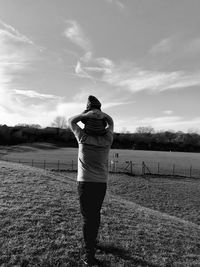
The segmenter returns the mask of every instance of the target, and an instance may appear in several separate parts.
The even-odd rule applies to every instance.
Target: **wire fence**
[[[114,172],[126,172],[132,175],[140,175],[144,176],[153,175],[162,176],[160,175],[166,176],[179,177],[196,178],[200,178],[200,169],[196,168],[191,165],[187,167],[187,166],[184,167],[174,163],[169,164],[171,163],[150,162],[146,162],[142,161],[141,163],[137,163],[132,161],[127,161],[124,163],[122,163],[118,161],[114,161],[112,162],[111,163],[110,170]]]
[[[108,171],[114,173],[124,173],[132,175],[136,175],[145,176],[153,175],[179,177],[200,178],[200,169],[195,168],[191,165],[188,167],[184,167],[177,164],[172,163],[172,164],[167,163],[151,162],[145,162],[143,161],[139,163],[132,161],[122,161],[113,159],[109,160]],[[55,161],[46,160],[26,159],[14,159],[8,158],[10,159],[5,159],[6,161],[24,164],[34,167],[41,168],[45,170],[60,171],[77,171],[77,160],[72,160],[67,162],[59,160]]]

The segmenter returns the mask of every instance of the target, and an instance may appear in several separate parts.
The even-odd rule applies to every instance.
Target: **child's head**
[[[90,119],[92,118],[88,119],[82,120],[82,124],[83,122],[85,124],[84,131],[89,135],[103,135],[106,133],[106,129],[105,129],[107,125],[106,121],[103,119]],[[95,96],[89,95],[87,103],[86,110],[82,113],[85,113],[91,110],[92,110],[96,109],[101,110],[101,104],[100,102]]]
[[[97,109],[101,110],[101,104],[100,102],[95,96],[89,95],[87,103],[86,111],[87,109],[88,111],[93,109]]]

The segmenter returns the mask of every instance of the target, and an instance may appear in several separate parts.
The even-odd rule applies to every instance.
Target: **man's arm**
[[[85,114],[79,114],[77,115],[76,115],[68,119],[68,124],[70,128],[73,132],[77,130],[80,130],[81,129],[78,125],[77,123],[81,121],[81,120],[85,118]]]
[[[108,114],[104,113],[103,114],[105,119],[108,124],[108,125],[107,129],[111,132],[113,133],[114,129],[114,124],[113,120]]]
[[[107,129],[111,132],[113,133],[114,129],[114,123],[112,118],[107,114],[102,112],[103,111],[96,110],[92,110],[92,111],[74,116],[70,118],[69,117],[68,124],[70,128],[73,132],[81,129],[78,125],[77,123],[85,118],[102,119],[104,118],[108,124],[108,125]]]

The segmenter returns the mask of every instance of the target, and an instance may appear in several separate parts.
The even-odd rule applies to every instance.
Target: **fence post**
[[[20,164],[20,160],[19,158],[19,162]]]
[[[33,168],[33,158],[32,161],[31,165]]]
[[[114,161],[114,164],[115,172],[117,172],[117,161]]]
[[[158,176],[160,173],[160,163],[158,163]]]
[[[145,164],[143,160],[142,162],[142,174],[144,177],[145,173]]]
[[[59,172],[60,165],[60,161],[58,159],[57,168]]]
[[[133,165],[131,160],[130,163],[131,175],[133,174]]]
[[[44,169],[46,169],[46,161],[44,159]]]
[[[175,174],[175,164],[173,164],[173,177]]]
[[[72,172],[73,170],[74,164],[73,163],[73,159],[72,161]]]
[[[192,164],[190,167],[190,178],[192,178]]]
[[[113,160],[111,161],[112,171],[112,172],[116,172],[116,162],[117,161]]]

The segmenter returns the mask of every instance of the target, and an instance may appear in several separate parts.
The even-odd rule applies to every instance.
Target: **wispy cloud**
[[[124,9],[125,5],[121,2],[123,1],[115,0],[105,0],[106,3],[110,4],[114,4],[115,5],[120,9]]]
[[[103,106],[104,106],[105,109],[113,108],[113,107],[125,105],[130,104],[130,103],[131,102],[127,102],[126,100],[126,102],[120,101],[116,102],[115,101],[111,102],[105,102]],[[135,103],[132,101],[131,103]]]
[[[199,46],[200,48],[200,37],[198,36],[191,38],[190,38],[186,36],[171,36],[161,40],[157,43],[150,49],[150,53],[155,56],[166,55],[168,56],[168,60],[170,59],[182,57],[188,59],[189,56],[199,55],[200,53]]]
[[[200,44],[200,38],[199,36],[197,37],[192,39],[185,43],[183,48],[183,52],[193,54],[198,54],[199,56],[200,52],[200,48],[199,50]]]
[[[154,54],[161,53],[163,53],[170,52],[173,46],[173,43],[171,38],[167,38],[163,39],[158,43],[151,48],[150,52]]]
[[[78,61],[75,67],[75,72],[77,75],[78,76],[82,78],[86,78],[91,80],[95,83],[96,83],[95,80],[96,79],[92,76],[88,74],[88,72],[84,69],[86,68],[83,68],[81,63],[82,62]]]
[[[10,27],[6,26],[6,30],[4,25],[1,21],[0,36],[0,94],[1,92],[0,105],[6,105],[12,108],[12,98],[9,93],[11,89],[13,81],[19,71],[23,70],[28,63],[30,59],[27,54],[27,50],[24,52],[23,47],[27,48],[26,46],[26,42],[24,43],[25,38],[15,31]],[[11,29],[11,32],[7,31]],[[28,44],[29,46],[29,41]]]
[[[6,36],[16,41],[23,42],[28,44],[35,45],[33,41],[29,38],[26,36],[22,34],[13,27],[10,25],[6,23],[1,20],[0,21],[0,27],[1,25],[0,33],[1,37],[5,36],[6,38]]]
[[[2,21],[0,21],[0,70],[1,76],[7,77],[7,79],[12,80],[12,73],[20,70],[24,70],[28,68],[28,64],[29,65],[36,59],[36,55],[41,51],[41,47],[38,46],[34,44],[34,42],[24,35],[19,32],[13,27],[12,26],[7,24]]]
[[[138,117],[134,117],[118,120],[117,119],[115,125],[116,131],[119,131],[126,125],[127,130],[133,132],[135,131],[137,127],[144,127],[149,126],[153,127],[156,131],[165,131],[169,130],[176,131],[180,131],[187,132],[194,128],[197,133],[197,127],[200,123],[200,117],[191,118],[191,119],[186,118],[179,116],[171,116],[165,115],[167,116],[151,117],[143,117],[145,118]]]
[[[51,99],[47,98],[43,99],[44,101],[34,103],[32,102],[28,105],[28,109],[21,105],[24,101],[20,104],[20,98],[10,94],[10,100],[12,96],[14,98],[10,102],[13,106],[10,107],[6,106],[0,105],[1,119],[0,124],[7,124],[11,125],[15,125],[19,123],[35,124],[39,124],[42,126],[50,126],[53,121],[55,117],[59,115],[68,118],[74,115],[83,111],[83,107],[82,103],[72,102],[67,102],[58,98]],[[31,98],[27,99],[26,103]],[[17,99],[18,103],[15,103]]]
[[[67,24],[66,28],[64,32],[65,37],[66,37],[72,42],[81,48],[86,52],[91,50],[92,49],[92,45],[91,42],[84,32],[81,27],[78,23],[77,21],[73,20],[69,20],[66,22]]]
[[[68,102],[62,97],[51,94],[42,93],[37,90],[26,89],[15,82],[16,78],[21,77],[21,75],[26,73],[29,68],[33,68],[34,63],[39,57],[41,50],[28,38],[19,32],[11,26],[1,22],[0,27],[0,103],[1,119],[0,123],[2,123],[14,125],[20,122],[29,124],[34,123],[38,123],[44,126],[50,125],[53,120],[57,115],[66,116],[66,117],[82,111],[83,105],[79,102]],[[85,74],[82,69],[81,64],[77,64],[76,69],[77,75]]]
[[[171,110],[164,110],[163,113],[167,115],[172,115],[173,113],[173,111]]]
[[[144,67],[138,67],[134,64],[130,62],[119,63],[117,64],[108,58],[102,57],[94,57],[92,52],[88,51],[85,55],[81,57],[77,63],[75,68],[75,72],[79,77],[84,78],[88,78],[95,81],[98,80],[106,83],[109,85],[127,90],[133,93],[135,93],[146,90],[157,93],[167,90],[171,90],[180,89],[188,87],[199,86],[200,84],[200,72],[198,71],[177,70],[173,71],[167,70],[155,70],[147,69]],[[161,53],[170,53],[174,48],[174,46],[172,38],[166,38],[152,48],[151,52],[156,54]],[[186,46],[188,50],[198,46],[198,40],[194,41],[196,42],[191,42]]]
[[[92,80],[97,80],[102,81],[112,86],[125,89],[131,91],[129,92],[135,93],[146,90],[157,93],[167,90],[171,90],[184,88],[188,87],[199,86],[200,84],[200,72],[196,71],[190,72],[185,70],[169,71],[163,71],[147,69],[140,67],[134,66],[136,65],[130,62],[125,62],[122,64],[118,63],[118,65],[108,58],[100,57],[102,58],[93,57],[92,52],[87,52],[77,63],[75,70],[76,74],[83,78],[88,78]]]
[[[157,71],[145,70],[138,68],[130,68],[129,64],[126,66],[111,69],[112,72],[104,74],[103,79],[106,82],[114,86],[121,87],[130,91],[134,93],[144,90],[148,90],[154,92],[161,92],[166,90],[175,89],[179,89],[187,87],[197,86],[200,85],[200,72],[195,72],[191,73],[183,71],[179,71],[165,72]]]
[[[139,92],[145,90],[151,91],[156,93],[164,91],[196,86],[200,86],[200,72],[196,71],[190,72],[183,69],[173,71],[167,70],[165,71],[163,67],[162,70],[153,70],[143,67],[137,67],[137,63],[126,62],[115,64],[111,59],[104,57],[95,57],[92,52],[92,50],[88,50],[78,61],[75,67],[75,73],[81,78],[87,78],[96,81],[101,81],[106,83],[109,85],[127,90],[133,93]],[[174,50],[178,49],[179,39],[175,37],[170,37],[162,40],[153,47],[150,52],[156,56],[161,53],[163,54],[175,52]],[[80,46],[85,47],[79,39],[78,37],[76,42],[76,36],[84,36],[75,22],[72,22],[72,33],[77,32],[77,34],[72,34],[70,38]],[[181,46],[182,51],[187,50],[192,50],[192,46],[198,48],[199,38],[192,41],[188,42]],[[80,40],[85,40],[84,38],[80,38]]]
[[[147,125],[151,125],[154,129],[159,130],[173,130],[178,131],[180,130],[186,132],[190,129],[192,128],[196,128],[197,127],[195,126],[200,124],[200,117],[198,117],[190,119],[186,119],[182,117],[178,116],[163,116],[161,117],[153,117],[145,118],[139,121],[140,125],[144,125],[143,126]]]
[[[113,63],[110,59],[103,57],[95,57],[93,54],[93,48],[91,42],[77,21],[73,20],[68,20],[67,23],[67,27],[65,30],[64,35],[72,42],[79,47],[85,51],[84,55],[79,58],[74,68],[75,73],[78,77],[83,78],[87,78],[91,80],[95,83],[97,79],[99,79],[102,74],[105,73],[110,73],[110,69],[113,65]]]
[[[88,78],[96,82],[96,80],[102,81],[101,80],[102,75],[111,73],[111,68],[114,66],[112,61],[109,59],[104,57],[98,58],[93,57],[92,52],[88,52],[82,57],[80,59],[77,63],[75,67],[75,72],[79,77],[84,78]]]
[[[43,94],[36,91],[30,90],[19,90],[15,89],[11,91],[14,93],[12,94],[15,94],[19,96],[24,96],[28,98],[35,98],[43,100],[50,99],[59,99],[61,98],[55,95],[47,94]]]
[[[16,123],[21,119],[23,119],[27,122],[32,120],[36,121],[40,115],[45,109],[48,110],[52,109],[52,101],[55,105],[61,101],[58,97],[48,94],[45,95],[33,90],[27,90],[23,88],[20,88],[19,83],[17,86],[16,80],[20,81],[19,80],[22,74],[24,74],[32,68],[34,62],[38,59],[40,51],[40,47],[34,44],[29,38],[22,34],[13,27],[1,21],[0,22],[0,94],[1,122],[12,121]]]

